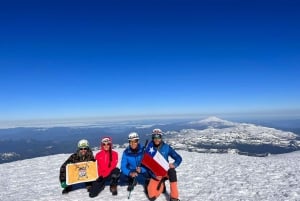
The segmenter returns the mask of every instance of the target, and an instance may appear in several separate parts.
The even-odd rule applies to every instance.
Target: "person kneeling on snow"
[[[95,158],[97,162],[98,170],[98,179],[92,183],[92,186],[89,195],[91,197],[96,197],[104,188],[107,181],[110,183],[110,190],[112,194],[113,195],[117,195],[117,186],[120,175],[120,170],[117,166],[118,162],[118,154],[116,151],[112,150],[112,139],[109,137],[104,137],[101,141],[101,150],[96,154]]]
[[[178,197],[179,197],[178,189],[177,184],[177,175],[175,169],[177,167],[181,164],[182,158],[171,146],[167,144],[162,140],[162,136],[163,132],[159,129],[154,129],[152,132],[152,141],[148,145],[144,156],[142,160],[142,164],[146,166],[149,170],[152,177],[147,187],[148,191],[148,197],[150,201],[156,200],[165,189],[165,180],[169,179],[170,187],[170,201],[179,201]],[[168,159],[169,155],[174,161],[173,163],[169,163]]]
[[[140,163],[143,155],[143,147],[140,145],[139,140],[140,139],[138,133],[134,132],[130,132],[132,133],[129,133],[128,138],[129,145],[124,151],[122,156],[121,165],[121,182],[124,182],[128,184],[127,191],[131,191],[135,188],[134,187],[138,182],[143,184],[145,183],[149,183],[149,177],[150,177],[145,167],[142,167]]]
[[[91,161],[95,161],[93,154],[93,153],[89,147],[89,143],[87,140],[83,139],[78,142],[77,151],[70,156],[62,165],[60,168],[59,181],[60,179],[61,186],[63,189],[62,194],[65,194],[72,190],[72,185],[67,185],[66,182],[66,166],[69,164],[74,163]],[[91,186],[91,182],[86,182],[86,187],[88,192]]]

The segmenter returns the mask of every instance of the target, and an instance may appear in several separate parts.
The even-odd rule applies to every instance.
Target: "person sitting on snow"
[[[117,186],[120,175],[120,170],[117,166],[118,162],[118,153],[112,149],[113,144],[112,143],[112,138],[110,137],[104,137],[101,141],[101,146],[100,144],[101,150],[96,154],[95,158],[97,162],[98,170],[98,174],[99,178],[97,180],[92,183],[92,186],[89,195],[91,197],[95,197],[104,189],[106,181],[110,183],[110,190],[112,194],[113,195],[117,195]]]
[[[83,139],[79,141],[77,145],[77,151],[74,153],[64,162],[60,168],[59,181],[60,179],[61,186],[63,189],[62,194],[65,194],[72,190],[72,185],[67,185],[66,182],[66,168],[67,164],[74,163],[91,161],[95,161],[93,154],[93,153],[89,147],[89,142],[85,139]],[[91,182],[86,182],[85,184],[88,191],[89,191],[91,186]]]
[[[123,181],[127,183],[128,184],[127,191],[132,191],[134,187],[137,183],[138,182],[144,185],[144,183],[149,183],[149,175],[145,167],[141,167],[140,163],[143,155],[143,147],[140,145],[139,140],[140,139],[138,133],[134,132],[130,132],[128,136],[129,146],[123,151],[121,163],[121,181]]]

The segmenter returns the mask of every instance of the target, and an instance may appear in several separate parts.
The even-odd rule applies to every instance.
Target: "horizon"
[[[171,1],[167,0],[153,1],[98,1],[85,2],[64,0],[60,1],[29,1],[25,3],[3,2],[0,9],[0,90],[0,121],[32,120],[104,117],[110,118],[123,117],[202,115],[218,115],[240,114],[261,117],[265,115],[274,116],[300,116],[300,79],[299,61],[300,55],[299,41],[300,29],[298,25],[300,3],[296,1],[270,0],[256,1],[198,1],[194,0],[182,1]]]
[[[26,122],[22,125],[8,124],[3,125],[0,123],[1,146],[0,155],[0,162],[6,162],[56,153],[64,153],[67,151],[71,151],[79,139],[86,139],[90,141],[92,147],[97,147],[100,137],[110,135],[114,140],[114,144],[122,145],[127,142],[127,134],[133,131],[139,133],[141,139],[148,139],[153,129],[158,127],[166,133],[165,140],[180,149],[192,150],[203,152],[209,152],[212,150],[222,153],[233,149],[242,154],[265,156],[269,154],[276,154],[299,150],[300,118],[297,120],[241,120],[235,121],[214,116],[210,116],[205,118],[183,119],[160,119],[144,120],[140,119],[134,120],[106,121],[102,121],[98,119],[82,121],[83,120],[72,120],[61,122],[50,121]],[[36,151],[32,152],[33,146]],[[6,154],[13,153],[10,155]]]
[[[161,122],[191,120],[202,120],[214,117],[235,122],[236,121],[252,122],[255,121],[285,121],[300,120],[300,116],[297,111],[294,115],[287,115],[280,113],[273,113],[238,113],[216,114],[187,114],[165,115],[151,115],[145,116],[141,115],[129,116],[111,116],[85,117],[63,118],[52,118],[30,119],[4,120],[0,120],[0,129],[5,129],[23,127],[46,127],[60,127],[95,126],[106,126],[112,123],[118,124],[131,121],[140,122],[146,121],[149,122]]]

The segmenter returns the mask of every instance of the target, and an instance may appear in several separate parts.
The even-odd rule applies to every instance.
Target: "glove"
[[[138,173],[135,171],[131,172],[130,172],[129,176],[133,178],[138,176]]]
[[[66,182],[64,180],[62,183],[61,181],[61,186],[62,188],[66,188],[67,186]]]

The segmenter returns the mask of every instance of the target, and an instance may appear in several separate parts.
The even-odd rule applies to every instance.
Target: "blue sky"
[[[203,114],[238,113],[262,113],[267,112],[285,114],[299,114],[300,108],[300,67],[300,17],[298,1],[226,1],[222,0],[193,1],[189,0],[101,1],[15,1],[1,2],[0,16],[0,120],[4,120],[112,116]]]

